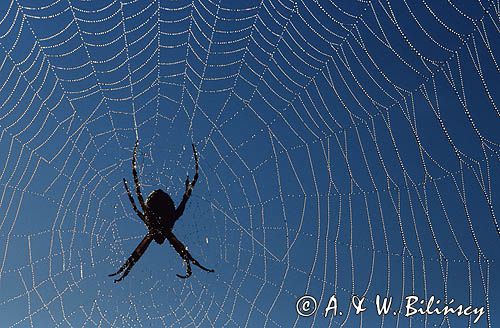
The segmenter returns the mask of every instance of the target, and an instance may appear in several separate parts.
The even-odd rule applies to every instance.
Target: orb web
[[[369,326],[495,326],[499,296],[495,296],[498,236],[497,203],[499,151],[497,93],[498,2],[492,1],[449,1],[438,4],[428,1],[144,1],[47,1],[17,0],[0,4],[0,194],[0,315],[5,326],[247,326],[252,327]],[[183,196],[185,175],[195,173],[190,144],[195,143],[200,156],[200,179],[174,233],[203,265],[216,270],[213,274],[194,269],[193,277],[182,281],[174,275],[186,271],[181,259],[169,245],[152,245],[123,282],[116,284],[106,275],[117,270],[148,231],[129,205],[122,178],[131,179],[132,147],[140,139],[138,163],[144,194],[161,187],[178,203]],[[404,298],[407,294],[485,307],[485,314],[476,325],[471,317],[424,315],[404,316]],[[351,295],[366,296],[367,306],[373,308],[375,295],[394,297],[396,315],[378,316],[373,310],[357,315],[350,302]],[[304,319],[295,312],[295,302],[304,294],[314,295],[320,305],[315,314]],[[342,315],[323,317],[330,296],[337,295]]]

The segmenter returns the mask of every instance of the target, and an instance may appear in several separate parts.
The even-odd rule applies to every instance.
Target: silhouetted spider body
[[[137,140],[134,147],[132,162],[132,170],[134,181],[136,194],[143,212],[139,211],[136,205],[125,178],[123,180],[126,191],[131,204],[135,212],[148,228],[148,232],[141,242],[136,248],[128,259],[120,268],[117,272],[108,276],[114,276],[123,272],[123,274],[119,279],[115,279],[115,282],[119,282],[127,276],[131,269],[144,253],[153,240],[159,244],[162,244],[167,239],[171,245],[179,254],[186,264],[186,275],[176,275],[181,278],[187,278],[192,275],[191,263],[208,272],[214,272],[214,270],[208,269],[203,266],[196,260],[191,255],[186,248],[176,237],[172,231],[176,221],[182,216],[187,202],[198,179],[198,158],[194,144],[192,145],[195,161],[195,175],[191,182],[187,176],[185,183],[185,191],[182,200],[177,208],[169,195],[159,188],[150,194],[145,203],[142,195],[136,166],[136,162],[138,142]]]
[[[172,230],[177,219],[174,202],[170,196],[161,189],[157,189],[149,195],[146,201],[146,206],[150,215],[148,222],[149,224],[148,229],[153,232],[153,238],[158,244],[162,244],[165,239],[166,231]]]

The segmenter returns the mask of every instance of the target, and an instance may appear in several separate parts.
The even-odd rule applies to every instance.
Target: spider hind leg
[[[213,269],[209,269],[200,264],[197,260],[193,258],[191,254],[186,250],[186,255],[190,262],[198,267],[203,270],[209,272],[214,272],[214,270]]]
[[[182,279],[184,279],[188,278],[192,275],[192,271],[191,266],[189,261],[183,261],[185,262],[187,267],[186,270],[186,275],[184,275],[176,274],[176,276]]]
[[[144,253],[154,238],[148,233],[136,248],[131,255],[127,260],[120,268],[117,272],[108,275],[109,277],[114,276],[119,274],[123,272],[120,278],[114,280],[115,283],[119,282],[125,278],[129,273],[132,268],[135,264],[141,257]]]
[[[166,236],[170,243],[181,257],[186,264],[186,275],[175,274],[180,278],[184,279],[190,277],[192,274],[191,263],[197,266],[203,270],[209,272],[214,272],[214,269],[209,269],[203,266],[196,260],[192,256],[183,244],[178,240],[174,234],[170,231]]]

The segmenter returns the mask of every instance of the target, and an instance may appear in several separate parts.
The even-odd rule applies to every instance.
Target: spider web
[[[373,308],[375,295],[392,296],[399,305],[407,294],[485,307],[486,312],[476,326],[493,327],[498,321],[498,183],[499,161],[497,92],[498,1],[313,1],[293,2],[282,0],[242,1],[40,1],[17,0],[0,4],[0,314],[3,326],[142,326],[232,326],[268,327],[353,326],[471,327],[474,317],[427,315],[404,317],[404,312],[380,317],[372,310],[357,316],[348,301],[353,294],[367,297],[367,306]],[[170,246],[153,244],[124,281],[115,285],[108,276],[120,266],[147,232],[142,222],[135,216],[122,184],[123,176],[130,180],[132,147],[139,138],[139,173],[145,194],[162,187],[178,203],[182,197],[185,175],[195,173],[190,144],[195,142],[200,156],[200,179],[175,232],[201,264],[216,270],[212,275],[193,267],[193,277],[183,281],[174,276],[186,272],[180,258]],[[304,294],[314,295],[321,306],[312,317],[297,316],[294,302]],[[336,294],[343,315],[323,317],[324,309],[331,295]]]

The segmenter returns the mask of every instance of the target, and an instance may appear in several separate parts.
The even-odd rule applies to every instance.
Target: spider
[[[190,197],[198,178],[198,156],[194,144],[192,146],[195,162],[195,175],[191,182],[188,175],[185,182],[185,191],[182,200],[177,208],[169,195],[160,189],[153,191],[147,198],[145,203],[142,195],[136,167],[137,150],[139,142],[137,139],[134,148],[132,162],[132,170],[134,181],[136,194],[143,212],[138,209],[133,198],[125,178],[123,180],[125,189],[134,211],[145,224],[149,231],[143,239],[135,249],[132,254],[116,273],[108,275],[113,276],[123,273],[120,278],[114,280],[115,283],[119,282],[127,276],[134,265],[144,253],[153,240],[160,245],[167,239],[186,264],[186,275],[175,274],[180,278],[186,279],[192,275],[191,263],[208,272],[214,272],[214,270],[206,268],[193,258],[186,248],[177,238],[172,231],[176,222],[183,214],[186,204]]]

